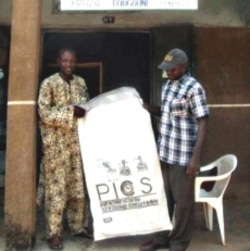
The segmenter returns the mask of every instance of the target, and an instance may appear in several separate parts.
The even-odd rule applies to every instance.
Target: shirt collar
[[[180,84],[185,83],[188,77],[190,77],[190,73],[185,73],[185,74],[181,76],[178,80],[171,80],[173,81],[170,80],[171,85],[173,83]]]
[[[69,83],[73,81],[74,80],[74,76],[72,73],[71,79],[70,77],[69,82],[62,78],[62,77],[59,72],[57,73],[62,82],[66,82]]]

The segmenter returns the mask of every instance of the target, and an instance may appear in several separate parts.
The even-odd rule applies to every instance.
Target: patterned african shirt
[[[89,97],[86,84],[84,79],[74,74],[70,84],[66,83],[60,76],[58,72],[44,80],[41,86],[40,90],[40,94],[38,102],[39,108],[39,113],[41,120],[40,126],[41,125],[49,128],[65,130],[76,128],[77,124],[77,119],[73,115],[73,105],[86,103],[88,101]]]
[[[43,149],[43,156],[41,166],[40,181],[38,191],[38,202],[40,203],[39,199],[44,200],[45,208],[47,235],[48,238],[56,234],[60,236],[62,229],[62,216],[66,210],[68,225],[73,234],[82,232],[84,227],[88,224],[88,206],[87,194],[81,156],[78,136],[77,119],[74,115],[74,105],[79,104],[83,104],[87,102],[89,98],[86,84],[84,79],[78,76],[74,75],[69,84],[63,80],[57,72],[44,80],[41,85],[38,100],[38,110],[40,117],[40,125]]]

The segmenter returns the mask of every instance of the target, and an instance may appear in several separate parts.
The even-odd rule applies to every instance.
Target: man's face
[[[76,63],[76,59],[74,55],[70,51],[66,51],[61,54],[61,55],[58,59],[58,63],[60,71],[63,75],[67,76],[71,76],[73,73],[75,69]]]
[[[182,65],[178,65],[173,68],[169,70],[166,70],[167,75],[170,80],[177,80],[186,72],[187,66],[186,64],[180,64]]]

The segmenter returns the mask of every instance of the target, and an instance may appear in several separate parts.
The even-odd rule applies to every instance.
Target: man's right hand
[[[74,106],[74,116],[78,118],[84,117],[86,113],[86,110],[78,106]]]
[[[149,105],[145,103],[143,103],[143,108],[147,110],[149,110]]]
[[[148,104],[144,103],[143,104],[143,108],[145,109],[150,113],[157,116],[161,116],[161,110],[159,106],[152,106]]]

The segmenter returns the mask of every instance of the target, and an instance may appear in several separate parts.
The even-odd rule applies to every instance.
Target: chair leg
[[[212,207],[207,203],[203,203],[204,214],[205,218],[206,226],[209,231],[212,231],[213,229],[213,207]]]
[[[225,235],[224,222],[224,218],[223,205],[221,205],[223,204],[219,205],[215,208],[217,215],[218,223],[220,231],[221,239],[223,245],[225,245]]]

